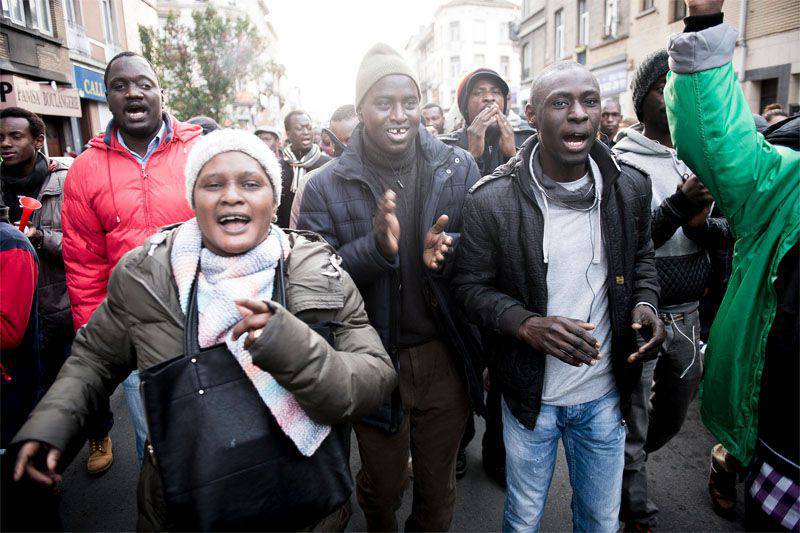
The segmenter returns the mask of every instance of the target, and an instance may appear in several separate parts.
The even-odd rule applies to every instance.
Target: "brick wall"
[[[8,45],[8,36],[4,33],[0,33],[0,59],[6,60],[10,60],[10,55]]]
[[[800,4],[795,0],[749,0],[746,27],[746,40],[800,28]]]

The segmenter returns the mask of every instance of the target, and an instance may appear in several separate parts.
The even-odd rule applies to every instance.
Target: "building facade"
[[[80,142],[75,143],[80,147],[84,146],[90,139],[105,130],[112,117],[106,102],[103,74],[108,61],[121,51],[129,50],[141,53],[138,31],[139,24],[152,26],[158,23],[154,0],[63,0],[67,39],[75,84],[81,99],[82,116],[76,123],[75,131],[79,132]]]
[[[522,67],[522,100],[527,101],[531,83],[540,71],[557,60],[572,59],[584,64],[597,76],[603,96],[618,99],[625,116],[634,117],[629,85],[632,73],[648,54],[667,45],[670,34],[682,31],[686,7],[683,0],[523,0],[520,19],[516,28]],[[744,28],[734,58],[734,66],[753,112],[761,112],[766,104],[776,102],[788,110],[797,110],[800,86],[800,7],[796,0],[729,0],[724,7],[726,21],[738,29]]]
[[[454,0],[445,3],[436,10],[433,21],[419,30],[407,43],[406,52],[411,59],[419,78],[423,103],[436,102],[446,110],[455,106],[456,92],[460,82],[466,74],[480,67],[488,67],[498,72],[507,82],[511,90],[509,105],[516,110],[518,106],[518,91],[520,80],[520,64],[515,42],[511,39],[511,27],[519,16],[519,5],[503,0]]]
[[[67,46],[66,28],[61,0],[2,0],[2,9],[0,17],[0,108],[15,106],[24,108],[39,114],[47,127],[45,151],[50,156],[63,156],[75,143],[75,135],[72,118],[82,116],[80,99],[73,83],[72,67]]]

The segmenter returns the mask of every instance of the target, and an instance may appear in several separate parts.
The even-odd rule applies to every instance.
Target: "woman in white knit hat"
[[[217,130],[200,139],[191,151],[185,168],[187,197],[197,217],[163,230],[123,258],[111,276],[107,298],[77,335],[72,352],[53,386],[15,438],[21,446],[14,474],[50,485],[60,478],[60,454],[77,442],[91,411],[136,367],[141,370],[151,443],[139,482],[139,529],[299,529],[312,526],[347,503],[352,486],[348,467],[349,447],[336,426],[377,408],[396,385],[396,374],[377,334],[369,324],[359,292],[330,247],[314,234],[285,232],[272,223],[281,197],[281,171],[274,155],[256,136],[239,130]],[[220,355],[237,382],[216,375],[210,364]],[[274,455],[250,465],[267,447]],[[270,429],[269,441],[258,428],[263,421]],[[228,388],[235,386],[244,396],[231,396]]]

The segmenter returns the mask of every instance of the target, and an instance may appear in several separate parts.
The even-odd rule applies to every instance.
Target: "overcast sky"
[[[419,26],[430,23],[435,9],[443,0],[279,0],[270,4],[274,27],[278,37],[280,59],[287,68],[290,84],[301,88],[301,104],[313,117],[315,121],[324,122],[338,106],[353,102],[354,98],[356,72],[364,53],[374,44],[382,41],[394,47],[402,53],[409,38],[417,32]]]

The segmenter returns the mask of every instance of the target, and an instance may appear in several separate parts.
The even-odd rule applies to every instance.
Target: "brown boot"
[[[112,442],[108,434],[101,440],[89,439],[89,454],[87,462],[87,472],[92,475],[97,475],[103,473],[109,469],[113,462]]]
[[[736,484],[737,472],[742,468],[737,460],[729,454],[722,444],[717,444],[712,449],[708,488],[714,512],[724,518],[730,519],[734,517],[737,498]]]

